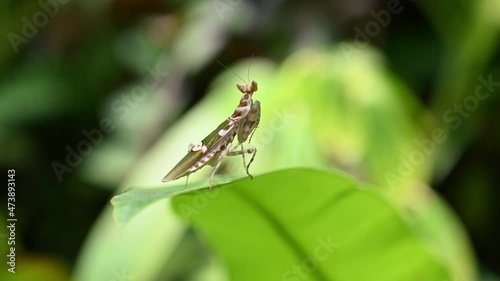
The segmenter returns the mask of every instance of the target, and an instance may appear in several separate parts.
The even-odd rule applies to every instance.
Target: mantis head
[[[251,81],[251,82],[244,84],[243,83],[239,84],[236,85],[238,89],[239,90],[243,93],[252,93],[258,90],[258,83],[255,81]]]

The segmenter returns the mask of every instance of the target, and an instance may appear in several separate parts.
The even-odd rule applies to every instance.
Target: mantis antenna
[[[225,68],[231,72],[239,78],[244,82],[246,83],[247,82],[233,71],[224,65],[224,64],[217,60],[217,62],[223,66]]]
[[[252,54],[250,61],[248,70],[247,74],[247,78],[249,82],[250,81],[249,76],[251,65],[253,60],[254,54]]]

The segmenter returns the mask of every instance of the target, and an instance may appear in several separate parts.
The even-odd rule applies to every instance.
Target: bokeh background
[[[0,165],[5,181],[0,213],[1,221],[7,220],[7,169],[16,169],[16,274],[8,273],[4,262],[0,274],[1,280],[224,280],[217,256],[186,223],[168,224],[177,217],[167,212],[164,201],[142,212],[140,222],[124,230],[111,217],[110,197],[132,187],[161,187],[160,180],[185,153],[190,142],[196,143],[230,115],[240,96],[234,85],[242,80],[217,63],[217,59],[244,79],[257,80],[260,87],[254,98],[262,102],[263,130],[254,136],[259,152],[253,168],[256,175],[290,167],[311,167],[340,171],[364,183],[377,186],[401,212],[421,210],[438,225],[451,224],[452,232],[439,234],[448,251],[439,249],[460,261],[452,264],[451,280],[499,280],[500,268],[499,187],[500,131],[499,114],[500,72],[498,38],[500,27],[500,0],[455,1],[379,1],[375,0],[301,1],[262,1],[240,0],[181,1],[134,0],[92,1],[67,0],[9,1],[0,2],[0,75]],[[123,230],[126,243],[112,249],[104,247]],[[452,219],[443,218],[441,211],[434,211],[428,198],[436,198]],[[230,169],[227,163],[220,173],[244,177],[244,169]],[[2,256],[7,254],[7,232],[3,226],[0,235]],[[208,168],[190,178],[194,181],[207,178]],[[108,266],[111,260],[123,260],[123,265]],[[464,256],[455,247],[469,249]],[[459,273],[462,266],[468,273]]]

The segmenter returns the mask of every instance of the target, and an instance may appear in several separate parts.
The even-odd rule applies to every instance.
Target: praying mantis
[[[247,83],[237,84],[237,88],[243,95],[233,114],[224,121],[197,145],[190,144],[186,156],[163,178],[162,182],[168,182],[186,176],[186,182],[185,186],[187,186],[189,175],[197,171],[207,165],[214,167],[209,180],[209,188],[212,189],[212,179],[226,156],[235,156],[242,155],[244,168],[248,176],[253,179],[249,171],[249,167],[254,160],[257,150],[255,147],[244,149],[243,144],[248,139],[250,144],[252,136],[260,122],[261,110],[259,101],[253,101],[253,93],[258,90],[258,85],[256,81],[252,81]],[[246,166],[245,154],[252,154],[250,161]],[[236,137],[238,142],[235,146],[231,145]],[[227,67],[219,62],[222,66]],[[239,146],[241,149],[237,150]]]

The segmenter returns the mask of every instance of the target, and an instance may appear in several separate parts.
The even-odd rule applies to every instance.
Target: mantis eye
[[[256,81],[252,81],[251,84],[251,89],[249,89],[253,92],[257,91],[258,89],[258,83]]]
[[[245,93],[246,91],[246,84],[237,84],[237,87],[240,92]]]

